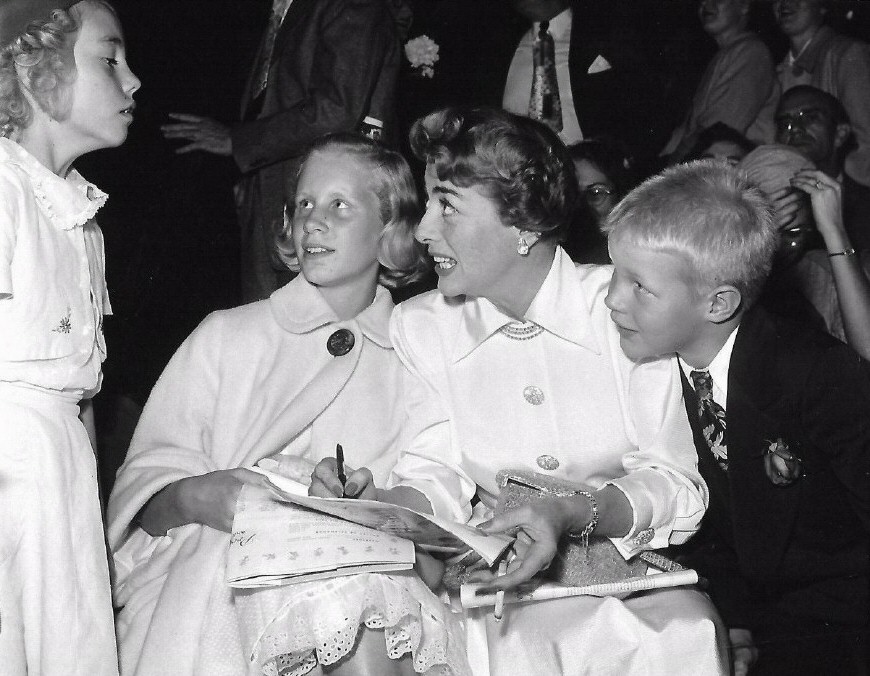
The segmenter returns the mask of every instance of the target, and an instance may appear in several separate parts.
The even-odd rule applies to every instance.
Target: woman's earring
[[[530,249],[530,245],[523,236],[519,236],[517,243],[517,253],[521,256],[528,256]]]

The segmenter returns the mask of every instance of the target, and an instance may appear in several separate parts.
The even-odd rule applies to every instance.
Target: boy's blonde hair
[[[746,176],[723,161],[703,160],[672,167],[649,179],[633,190],[612,210],[603,226],[611,241],[624,240],[649,249],[684,254],[691,266],[698,291],[724,284],[732,285],[740,292],[745,305],[755,300],[767,278],[779,237],[771,204],[763,192],[748,180]]]

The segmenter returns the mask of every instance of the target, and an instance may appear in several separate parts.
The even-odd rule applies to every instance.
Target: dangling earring
[[[528,256],[530,249],[530,245],[523,236],[519,236],[517,243],[517,253],[521,256]]]

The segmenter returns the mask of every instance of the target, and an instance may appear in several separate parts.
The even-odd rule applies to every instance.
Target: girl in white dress
[[[236,594],[226,583],[225,562],[237,499],[243,484],[263,485],[265,478],[247,468],[257,464],[306,482],[316,462],[334,453],[337,442],[384,481],[395,461],[401,420],[401,366],[387,337],[393,303],[384,285],[410,281],[426,267],[422,250],[412,237],[420,206],[408,165],[402,157],[357,134],[335,134],[314,143],[299,172],[291,224],[292,240],[281,255],[303,273],[265,300],[210,315],[178,349],[149,397],[109,502],[109,540],[115,559],[121,669],[124,674],[293,675],[311,673],[386,676],[399,673],[464,674],[462,635],[452,613],[431,594],[416,574],[350,576]]]
[[[97,483],[89,399],[99,388],[105,349],[101,317],[111,312],[104,278],[103,237],[93,217],[107,197],[71,167],[83,153],[123,144],[133,117],[133,95],[141,84],[127,65],[120,23],[112,7],[103,1],[13,0],[0,5],[0,431],[0,670],[5,674],[58,674],[109,675],[118,673],[108,571]]]

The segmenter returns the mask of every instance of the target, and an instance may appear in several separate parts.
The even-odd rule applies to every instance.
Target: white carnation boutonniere
[[[781,437],[773,441],[767,441],[768,445],[765,451],[764,459],[765,471],[768,478],[775,486],[785,487],[793,484],[803,475],[802,461],[789,448]]]
[[[433,78],[434,74],[434,65],[439,59],[439,47],[437,43],[426,35],[421,35],[406,42],[404,46],[404,51],[414,73],[421,77]]]

